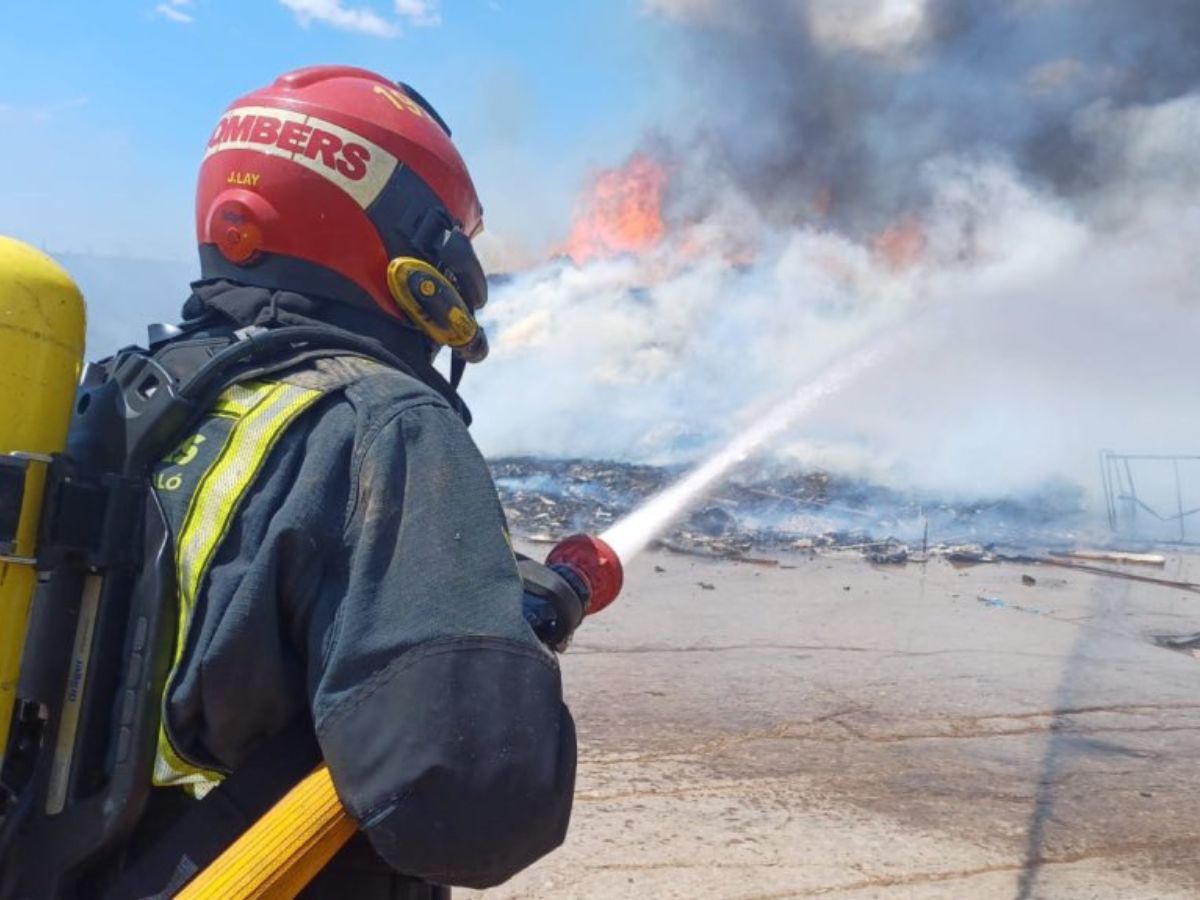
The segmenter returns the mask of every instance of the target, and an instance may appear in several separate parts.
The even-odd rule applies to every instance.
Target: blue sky
[[[294,67],[325,62],[343,62],[371,68],[413,84],[433,102],[450,124],[481,192],[491,239],[517,242],[530,252],[559,235],[569,216],[571,199],[590,166],[616,163],[654,123],[663,24],[643,12],[639,0],[257,0],[108,0],[6,4],[0,20],[0,231],[54,250],[189,261],[193,256],[192,191],[203,144],[223,108],[239,95]]]

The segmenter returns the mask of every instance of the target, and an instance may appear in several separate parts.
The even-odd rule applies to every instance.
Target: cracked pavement
[[[563,662],[568,694],[579,727],[581,756],[574,817],[566,845],[504,886],[470,897],[708,897],[747,900],[792,897],[881,898],[1180,898],[1200,895],[1200,658],[1155,646],[1153,635],[1200,632],[1200,598],[1179,590],[1030,565],[984,565],[960,570],[943,561],[876,568],[849,554],[792,556],[771,567],[654,552],[632,562],[619,604],[586,624]],[[1163,577],[1196,581],[1200,556],[1174,555]]]

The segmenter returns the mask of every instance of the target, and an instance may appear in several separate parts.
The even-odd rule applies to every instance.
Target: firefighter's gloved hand
[[[564,568],[552,568],[525,557],[518,556],[518,569],[524,584],[523,612],[526,620],[541,641],[559,653],[566,649],[575,630],[583,619],[588,600],[586,588],[572,572]]]

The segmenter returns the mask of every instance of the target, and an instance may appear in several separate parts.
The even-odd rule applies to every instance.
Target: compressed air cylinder
[[[21,242],[0,235],[0,762],[6,749],[30,605],[36,582],[36,538],[48,457],[64,448],[84,351],[86,313],[81,293],[68,274],[50,257]]]

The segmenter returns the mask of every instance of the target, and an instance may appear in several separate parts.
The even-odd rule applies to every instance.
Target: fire
[[[905,218],[891,225],[876,237],[873,246],[876,256],[895,272],[910,269],[919,263],[924,255],[927,242],[926,231],[921,222],[912,218]]]
[[[628,253],[638,254],[651,250],[662,241],[667,229],[662,216],[663,197],[669,176],[664,165],[646,153],[636,152],[621,167],[603,170],[595,175],[577,210],[570,235],[562,249],[577,265],[591,260]]]

